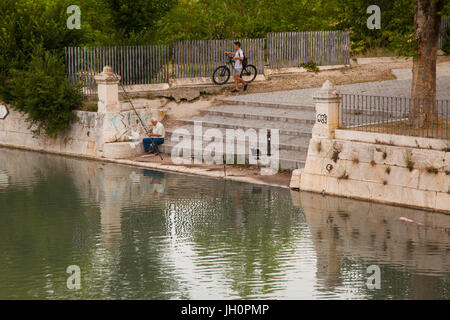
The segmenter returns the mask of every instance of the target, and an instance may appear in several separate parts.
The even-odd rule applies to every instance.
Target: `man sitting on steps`
[[[151,119],[151,123],[153,126],[153,128],[150,133],[150,138],[144,138],[143,141],[145,152],[148,154],[152,154],[159,155],[159,145],[162,145],[164,142],[165,134],[165,130],[163,124],[154,118]]]

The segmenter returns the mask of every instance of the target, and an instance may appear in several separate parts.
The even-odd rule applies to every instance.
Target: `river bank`
[[[223,165],[210,165],[206,164],[198,165],[181,165],[173,164],[169,159],[171,155],[163,155],[164,160],[152,158],[153,159],[143,158],[140,162],[136,158],[128,159],[110,159],[91,156],[71,154],[41,150],[28,147],[23,147],[4,144],[0,144],[0,152],[3,149],[15,149],[62,156],[106,163],[113,163],[133,167],[149,169],[159,171],[178,173],[189,175],[193,175],[239,182],[242,182],[275,187],[288,188],[291,178],[290,172],[276,174],[268,176],[259,174],[259,168],[252,166],[245,167],[243,166],[233,166],[227,165],[225,171]]]

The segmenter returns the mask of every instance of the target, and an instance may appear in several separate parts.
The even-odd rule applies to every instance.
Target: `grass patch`
[[[84,111],[94,112],[98,112],[98,106],[97,102],[87,101],[83,103],[83,105],[79,108],[77,108],[77,110]]]
[[[310,61],[306,63],[303,63],[299,66],[307,70],[312,72],[316,72],[316,73],[320,71],[316,63],[312,61]]]

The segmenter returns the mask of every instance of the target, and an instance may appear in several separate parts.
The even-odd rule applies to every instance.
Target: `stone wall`
[[[426,208],[444,211],[450,211],[450,153],[443,151],[364,142],[359,142],[347,140],[312,138],[310,142],[305,169],[301,174],[300,190],[304,190],[341,196],[371,200],[381,202],[401,204],[415,207]],[[373,134],[375,140],[377,134]]]
[[[99,146],[97,140],[97,113],[91,112],[76,111],[79,121],[73,124],[69,130],[65,134],[60,136],[56,139],[52,139],[44,136],[34,136],[30,128],[30,124],[26,121],[26,115],[20,112],[16,111],[10,107],[8,116],[4,119],[0,120],[0,145],[23,148],[33,150],[84,156],[93,157],[97,156],[99,151]]]
[[[291,188],[319,193],[427,209],[450,212],[450,162],[449,141],[444,140],[392,135],[337,129],[337,108],[339,104],[337,100],[338,94],[329,82],[316,95],[316,112],[319,119],[328,118],[327,122],[322,121],[315,124],[309,146],[305,168],[294,172],[291,181]]]
[[[105,67],[104,72],[96,77],[99,90],[98,112],[75,111],[79,120],[71,125],[69,130],[55,139],[50,138],[44,135],[34,136],[29,124],[26,120],[26,115],[14,110],[13,106],[8,106],[9,113],[0,120],[0,145],[33,150],[88,157],[101,157],[113,159],[131,157],[143,153],[143,147],[141,141],[133,142],[128,141],[132,131],[138,132],[142,138],[145,133],[139,118],[146,124],[150,125],[151,117],[160,118],[162,102],[158,100],[150,101],[141,99],[133,102],[139,117],[128,102],[121,103],[119,99],[118,76],[114,75],[109,67]]]

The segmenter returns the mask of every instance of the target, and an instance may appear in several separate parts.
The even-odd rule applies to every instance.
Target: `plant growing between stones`
[[[349,177],[349,175],[345,170],[342,175],[338,177],[338,180],[347,180]]]
[[[370,164],[372,165],[370,166],[375,166],[376,164],[377,163],[373,160],[371,160]]]
[[[388,183],[385,179],[383,182],[383,185],[387,185]]]
[[[410,172],[413,171],[414,167],[414,162],[412,162],[412,161],[409,157],[406,161],[406,166],[409,170]]]
[[[336,164],[339,158],[340,151],[335,149],[333,152],[333,153],[331,157],[332,161],[333,160]]]
[[[384,142],[383,142],[377,139],[375,139],[375,143],[377,144],[386,145],[393,146],[394,144],[394,143],[391,139],[388,143]]]
[[[412,161],[411,150],[407,150],[405,153],[405,163],[407,170],[408,168],[411,173],[413,171],[415,163]]]
[[[359,164],[359,160],[358,157],[354,156],[352,160],[353,163],[355,164]]]
[[[322,142],[320,141],[316,143],[316,148],[318,153],[320,154],[322,150]]]
[[[386,174],[388,174],[388,176],[391,172],[391,168],[389,167],[388,166],[385,170]]]
[[[428,166],[427,168],[426,166],[426,171],[430,174],[438,174],[439,170],[436,168],[432,166]]]

